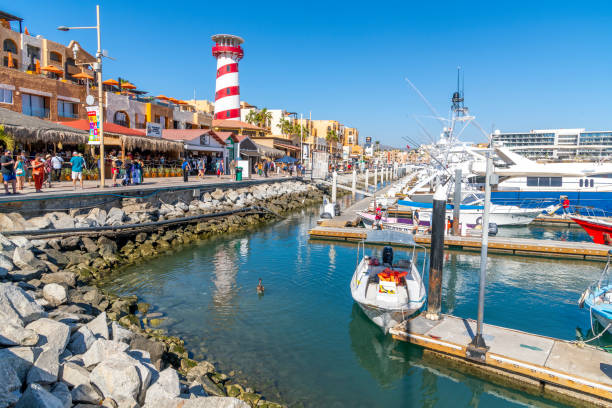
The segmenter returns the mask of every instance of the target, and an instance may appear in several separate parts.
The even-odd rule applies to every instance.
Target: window
[[[3,50],[6,52],[10,52],[14,54],[16,54],[18,53],[18,49],[16,43],[10,39],[5,39],[3,43]]]
[[[78,116],[78,111],[77,104],[75,103],[65,101],[61,100],[58,100],[58,117],[77,118]]]
[[[227,72],[230,72],[231,70],[231,69],[230,65],[227,65]]]
[[[60,54],[56,52],[50,52],[50,60],[56,62],[60,63],[62,62],[62,58],[61,54]]]
[[[22,113],[26,115],[39,117],[44,118],[49,118],[49,99],[41,96],[22,93]]]
[[[590,179],[590,187],[594,187],[594,180],[592,179]]]
[[[538,186],[538,178],[536,177],[527,177],[527,186],[536,187]]]
[[[0,103],[4,103],[11,104],[13,103],[13,91],[8,89],[4,89],[0,88]]]
[[[230,88],[227,88],[226,90],[226,94],[229,95],[230,95]]]
[[[561,187],[562,185],[562,178],[560,177],[551,177],[550,180],[550,186],[553,187]]]
[[[226,113],[226,117],[229,118],[230,117],[230,113],[228,110]]]
[[[129,118],[127,114],[123,111],[116,111],[114,115],[114,120],[113,118],[114,123],[122,126],[129,127]]]
[[[579,187],[583,187],[584,183],[584,181],[585,180],[581,179],[579,181]]]

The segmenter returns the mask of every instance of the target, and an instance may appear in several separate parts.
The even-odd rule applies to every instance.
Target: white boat
[[[590,286],[582,295],[579,301],[579,305],[581,308],[585,306],[588,307],[591,315],[591,327],[592,325],[592,317],[595,317],[605,330],[612,334],[612,277],[610,273],[610,257],[612,250],[608,252],[608,259],[606,264],[599,279]],[[592,332],[595,333],[592,326],[591,328]]]
[[[425,303],[426,295],[423,279],[425,264],[423,261],[423,269],[420,273],[416,265],[417,246],[411,234],[395,231],[379,231],[373,230],[367,232],[367,238],[358,245],[358,259],[362,248],[363,256],[357,266],[350,283],[351,295],[367,316],[386,333],[393,327],[420,310]],[[365,255],[365,242],[378,243],[399,243],[412,246],[411,255],[408,259],[394,260],[393,249],[389,246],[384,246],[381,258]],[[419,246],[425,255],[425,248]]]

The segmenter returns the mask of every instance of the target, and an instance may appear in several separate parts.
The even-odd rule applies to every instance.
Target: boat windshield
[[[612,272],[610,269],[610,255],[612,255],[612,251],[610,249],[607,262],[602,272],[600,277],[597,281],[593,283],[589,289],[593,292],[597,292],[601,289],[606,287],[610,287],[612,284]]]
[[[466,205],[476,205],[482,203],[484,200],[484,195],[481,193],[471,193],[471,194],[467,196],[462,200],[461,204]]]

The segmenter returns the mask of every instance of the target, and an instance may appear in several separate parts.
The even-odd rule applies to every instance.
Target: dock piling
[[[336,203],[337,193],[337,172],[335,171],[333,171],[332,176],[332,203]]]
[[[356,171],[354,168],[352,171],[352,197],[355,198],[356,194]]]
[[[374,172],[374,183],[373,181],[374,191],[378,190],[377,189],[378,183],[378,169],[379,168],[375,167]]]
[[[365,182],[364,191],[367,192],[368,192],[369,174],[369,169],[366,168],[365,173]]]
[[[442,187],[438,184],[433,199],[433,209],[431,219],[431,225],[432,229],[431,236],[431,244],[429,274],[428,303],[426,318],[430,320],[439,320],[441,311],[441,296],[444,244],[445,221],[446,201]]]

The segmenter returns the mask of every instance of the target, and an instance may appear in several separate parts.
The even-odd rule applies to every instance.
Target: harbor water
[[[221,370],[261,392],[269,399],[300,407],[508,407],[527,406],[556,407],[561,405],[467,375],[426,359],[418,347],[394,341],[372,324],[352,301],[348,285],[357,262],[356,245],[308,240],[308,230],[317,224],[318,209],[314,208],[294,214],[283,220],[248,232],[216,237],[118,272],[107,283],[107,288],[121,294],[135,294],[165,316],[160,327],[183,338],[194,357],[215,362]],[[485,313],[485,322],[572,341],[580,331],[586,335],[590,327],[588,311],[578,308],[577,301],[582,291],[599,275],[603,263],[516,257],[494,255],[489,258]],[[477,312],[479,253],[446,252],[443,283],[443,312],[475,319]],[[526,227],[502,232],[509,234],[541,234],[550,239],[584,240],[579,229]],[[256,294],[257,278],[263,278],[265,295]],[[606,334],[601,341],[611,341]]]

